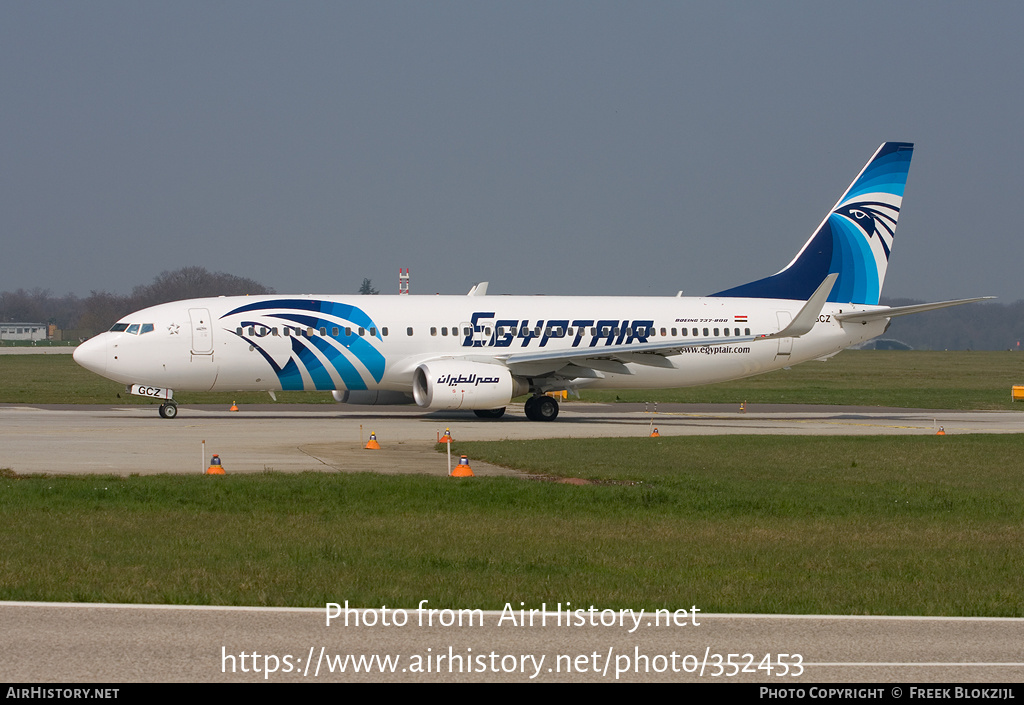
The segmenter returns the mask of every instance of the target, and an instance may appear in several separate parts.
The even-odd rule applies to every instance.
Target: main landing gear
[[[494,409],[480,409],[474,410],[475,415],[480,418],[493,419],[501,418],[505,412],[505,407]]]
[[[557,400],[551,397],[544,395],[538,395],[530,398],[525,404],[525,412],[528,419],[534,421],[552,421],[558,416],[559,408]]]
[[[159,414],[161,418],[172,419],[177,416],[177,407],[176,403],[172,401],[169,401],[159,406]]]

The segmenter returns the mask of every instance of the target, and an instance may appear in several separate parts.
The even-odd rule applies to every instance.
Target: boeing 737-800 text
[[[598,297],[486,296],[486,285],[475,286],[468,296],[263,296],[204,298],[157,305],[126,316],[110,329],[78,346],[73,358],[84,367],[127,386],[130,393],[161,399],[160,415],[173,418],[177,413],[172,390],[331,390],[338,401],[356,404],[414,403],[427,410],[472,409],[482,417],[499,417],[514,397],[530,394],[524,411],[531,420],[555,420],[559,403],[544,392],[588,388],[638,389],[692,386],[741,378],[832,355],[883,333],[892,317],[981,300],[977,298],[893,308],[878,305],[914,145],[890,142],[881,146],[793,260],[777,274],[705,297]]]

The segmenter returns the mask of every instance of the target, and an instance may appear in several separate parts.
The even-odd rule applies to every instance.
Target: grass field
[[[679,389],[633,391],[583,392],[583,401],[647,401],[697,403],[769,403],[844,404],[937,409],[1014,409],[1010,401],[1010,386],[1024,383],[1024,355],[1012,352],[845,351],[826,362],[808,362],[791,368],[722,384]],[[95,375],[76,365],[69,355],[0,355],[0,403],[84,403],[153,404],[152,400],[125,395],[123,386]],[[264,392],[224,393],[180,393],[174,395],[181,404],[268,403],[271,398]],[[279,402],[334,403],[331,394],[324,392],[278,392]]]
[[[1015,409],[1010,400],[1010,387],[1015,384],[1024,384],[1024,355],[1013,352],[992,352],[868,351],[848,350],[824,362],[812,361],[784,370],[716,385],[656,391],[587,392],[585,398],[592,401],[650,401],[690,403],[774,403],[835,404],[942,409]]]
[[[423,598],[435,606],[499,608],[507,601],[524,601],[529,608],[556,601],[605,607],[675,608],[696,604],[706,612],[822,613],[1024,616],[1024,488],[1020,436],[941,437],[736,437],[566,440],[456,444],[456,452],[550,476],[584,477],[595,482],[582,486],[511,478],[471,479],[324,473],[243,475],[220,477],[0,477],[3,551],[0,555],[0,599],[323,606],[329,600],[369,606],[413,607]]]

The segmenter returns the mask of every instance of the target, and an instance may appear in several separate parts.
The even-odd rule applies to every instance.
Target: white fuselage
[[[806,302],[791,300],[732,298],[483,296],[272,296],[199,298],[160,305],[133,313],[116,326],[82,344],[74,356],[81,365],[115,381],[184,390],[387,390],[411,393],[416,366],[431,360],[460,359],[511,368],[513,376],[536,391],[551,388],[655,388],[699,385],[746,377],[829,355],[883,333],[888,320],[840,324],[833,315],[881,307],[826,303],[812,331],[798,338],[756,339],[783,329]],[[622,361],[601,365],[601,348],[644,345],[679,346],[679,351],[661,356],[657,364]],[[586,359],[590,376],[575,378],[564,370],[573,358]],[[519,353],[565,352],[554,359],[511,363]]]

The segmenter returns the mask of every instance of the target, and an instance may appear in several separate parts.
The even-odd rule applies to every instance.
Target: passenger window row
[[[751,336],[751,329],[730,328],[659,328],[646,328],[642,326],[636,329],[636,336],[653,336],[672,337],[705,336]],[[496,336],[540,337],[542,333],[541,327],[509,327],[499,326],[496,330]],[[286,326],[282,328],[284,337],[295,336],[299,337],[328,336],[328,328]],[[123,332],[134,335],[140,335],[154,331],[154,323],[116,323],[111,327],[110,332]],[[329,329],[331,337],[350,337],[354,335],[377,337],[377,327],[340,328],[336,326]],[[236,328],[236,334],[262,337],[267,335],[278,336],[283,334],[277,327],[249,326]],[[574,337],[574,328],[556,327],[543,328],[543,335],[550,338]],[[622,332],[619,327],[589,327],[590,335],[596,337],[618,336]],[[440,335],[458,337],[460,333],[458,326],[440,327]],[[468,337],[474,334],[470,326],[463,326],[461,336]],[[389,335],[389,327],[381,327],[380,332],[383,338]],[[481,333],[490,339],[491,328],[486,326]],[[430,336],[437,336],[439,328],[430,326]],[[414,334],[414,327],[407,327],[406,334],[411,338]],[[633,336],[633,329],[628,327],[623,330],[626,336]]]
[[[285,337],[313,337],[318,335],[324,337],[328,337],[328,328],[322,326],[318,328],[310,327],[284,326],[280,331],[277,327],[254,326],[236,328],[236,334],[240,336],[245,335],[258,337],[282,335],[282,330]],[[377,327],[366,328],[362,327],[355,328],[349,327],[342,329],[336,326],[329,329],[331,337],[350,337],[354,335],[361,337],[377,337]],[[389,330],[386,326],[380,329],[382,337],[389,336]]]

